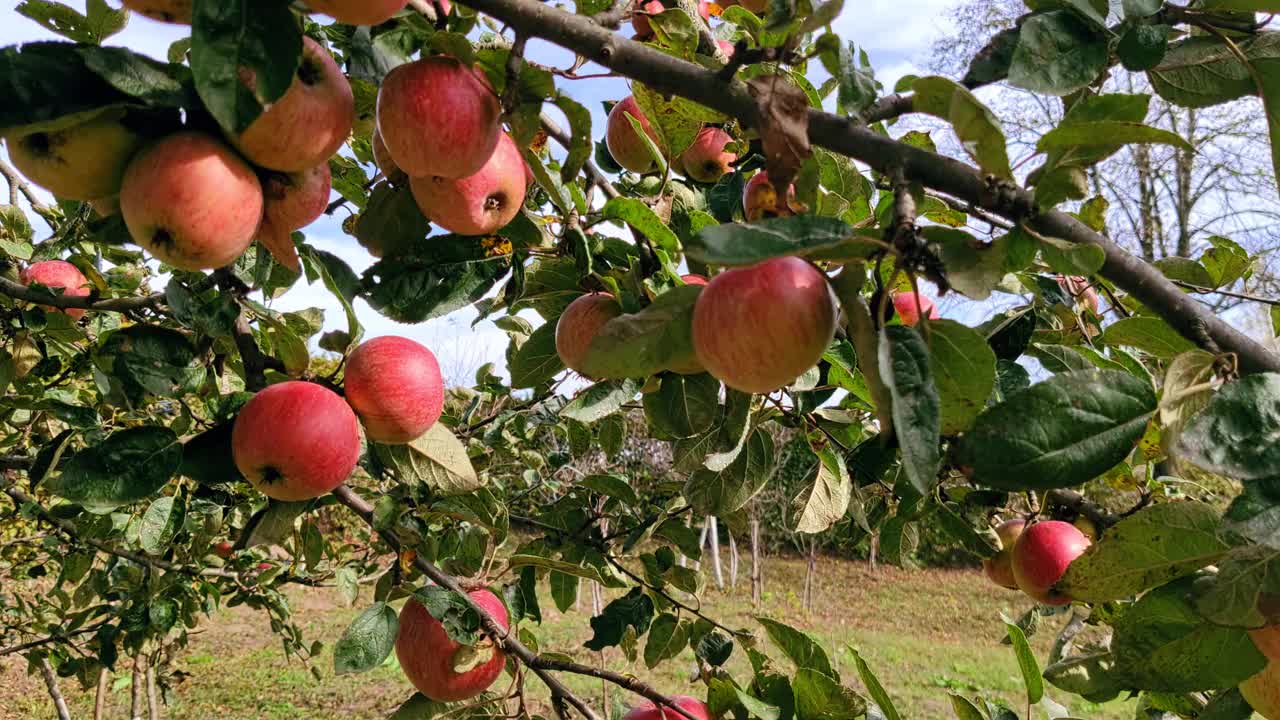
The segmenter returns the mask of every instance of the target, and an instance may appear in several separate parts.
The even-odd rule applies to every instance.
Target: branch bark
[[[155,307],[165,302],[165,293],[155,293],[145,296],[96,300],[91,297],[78,297],[66,295],[52,297],[6,278],[0,277],[0,293],[14,298],[41,305],[58,308],[81,309],[100,311],[126,312]]]
[[[50,696],[54,704],[58,720],[71,720],[70,712],[59,687],[57,678],[51,665],[46,658],[41,658],[39,662],[40,670]]]
[[[1103,248],[1106,259],[1101,274],[1161,316],[1183,335],[1202,346],[1205,336],[1224,351],[1237,354],[1243,372],[1280,371],[1280,357],[1230,326],[1177,288],[1155,268],[1133,256],[1106,237],[1061,211],[1037,212],[1032,194],[1016,186],[995,184],[975,169],[961,162],[887,138],[847,118],[811,109],[808,114],[808,134],[812,143],[863,162],[882,173],[900,166],[908,178],[1011,220],[1025,221],[1038,232],[1079,244],[1090,244]],[[681,96],[737,118],[754,128],[759,126],[754,102],[740,82],[726,83],[714,72],[614,34],[585,16],[576,16],[535,0],[468,0],[468,5],[501,21],[518,33],[550,41],[664,93]]]
[[[647,699],[668,709],[666,713],[691,720],[699,720],[682,708],[676,706],[671,698],[633,677],[570,661],[543,657],[526,646],[500,625],[492,615],[470,598],[455,578],[416,554],[415,566],[431,581],[460,595],[479,616],[484,630],[504,652],[517,658],[543,681],[551,691],[552,705],[558,708],[567,703],[588,720],[601,720],[601,716],[556,677],[554,672],[565,672],[602,679]],[[338,501],[357,514],[363,522],[373,527],[373,506],[344,484],[333,491]],[[394,532],[379,530],[379,534],[386,543],[399,552],[403,544]]]

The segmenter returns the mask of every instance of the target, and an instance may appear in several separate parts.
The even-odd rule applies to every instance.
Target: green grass
[[[1014,618],[1031,605],[1022,595],[993,588],[978,572],[883,568],[873,573],[865,564],[829,559],[820,560],[813,613],[802,612],[800,595],[805,563],[796,560],[775,559],[765,562],[766,589],[762,613],[809,631],[826,647],[846,683],[861,690],[850,647],[855,647],[874,670],[905,718],[951,718],[949,693],[997,697],[1026,717],[1026,699],[1012,650],[999,642],[1003,635],[1001,613]],[[177,688],[177,701],[165,715],[176,720],[268,720],[346,718],[383,719],[412,693],[393,660],[369,673],[334,677],[329,649],[315,662],[324,675],[318,682],[302,664],[286,659],[264,616],[240,608],[222,611],[204,624],[177,666],[191,675]],[[33,720],[51,717],[51,707],[38,676],[28,676],[23,661],[9,657],[0,662],[0,720]],[[320,639],[330,648],[370,596],[362,596],[355,609],[340,608],[329,590],[293,590],[291,601],[308,639]],[[566,653],[583,663],[598,663],[599,656],[581,647],[588,636],[589,592],[582,592],[583,612],[557,613],[548,598],[543,599],[544,624],[533,628],[542,648]],[[691,651],[651,672],[641,661],[630,665],[619,649],[610,649],[603,658],[609,668],[632,673],[665,691],[698,694]],[[752,619],[749,582],[744,577],[735,593],[705,592],[703,611],[731,627],[759,629]],[[1048,688],[1049,695],[1081,717],[1107,720],[1133,717],[1133,703],[1091,704]],[[75,717],[90,717],[93,696],[71,681],[63,685]],[[1062,618],[1048,618],[1032,641],[1038,658],[1043,661]],[[598,703],[602,690],[599,681],[565,675],[569,687]],[[108,717],[126,717],[130,695],[126,682],[111,695]],[[746,678],[747,661],[739,648],[727,664],[736,677]],[[531,681],[530,692],[543,698],[546,689]]]

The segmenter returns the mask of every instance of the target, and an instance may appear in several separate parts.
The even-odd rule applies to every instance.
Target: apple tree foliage
[[[241,130],[289,85],[305,33],[332,52],[354,89],[358,122],[346,148],[329,160],[342,228],[380,259],[361,272],[295,234],[303,271],[296,275],[255,245],[232,265],[208,274],[160,268],[131,242],[121,220],[74,201],[20,200],[17,176],[0,214],[3,453],[0,648],[92,685],[99,670],[185,639],[217,607],[246,604],[267,614],[287,653],[305,661],[334,643],[337,673],[370,670],[391,653],[397,618],[388,605],[418,591],[455,639],[472,643],[492,629],[454,582],[492,586],[519,628],[500,640],[521,677],[590,671],[537,642],[542,600],[566,609],[584,580],[617,592],[591,624],[587,650],[621,647],[638,676],[692,648],[711,712],[741,719],[898,718],[892,695],[861,658],[842,678],[819,643],[774,618],[732,629],[696,610],[699,578],[676,559],[700,553],[690,516],[713,514],[738,526],[750,501],[785,473],[796,533],[820,533],[843,521],[901,557],[926,527],[979,557],[996,552],[990,519],[1016,514],[1095,519],[1106,531],[1058,583],[1103,631],[1101,644],[1037,659],[1026,644],[1032,616],[1007,627],[1031,704],[1061,716],[1061,704],[1138,694],[1143,718],[1246,718],[1250,710],[1234,688],[1266,665],[1246,631],[1275,622],[1280,523],[1280,359],[1229,333],[1196,299],[1249,278],[1253,258],[1227,237],[1202,238],[1198,257],[1168,258],[1152,269],[1106,244],[1100,202],[1090,198],[1090,168],[1131,143],[1187,144],[1180,136],[1145,125],[1149,94],[1114,92],[1118,76],[1173,103],[1198,107],[1249,97],[1280,134],[1280,40],[1258,20],[1280,9],[1274,0],[1203,0],[1191,7],[1153,1],[1040,0],[974,58],[966,78],[906,77],[892,90],[877,84],[865,53],[830,30],[842,0],[774,0],[764,12],[714,5],[708,26],[680,2],[651,18],[655,36],[643,50],[621,36],[590,57],[625,77],[663,142],[651,144],[658,172],[641,177],[616,168],[575,92],[580,67],[550,68],[519,56],[534,36],[575,49],[632,9],[592,0],[561,10],[522,0],[412,6],[377,28],[329,24],[282,0],[195,0],[195,28],[162,59],[100,44],[124,27],[126,14],[96,0],[82,13],[54,1],[25,0],[18,11],[66,39],[0,49],[0,134],[25,133],[123,107],[159,129]],[[256,388],[293,377],[341,389],[341,367],[319,366],[312,347],[343,356],[362,339],[357,302],[401,323],[420,323],[471,305],[510,336],[505,377],[485,365],[472,388],[454,392],[442,423],[407,445],[368,444],[345,489],[304,504],[268,501],[239,478],[230,453],[230,423]],[[380,79],[402,62],[441,52],[481,68],[502,100],[506,127],[523,149],[536,182],[516,219],[488,238],[432,233],[404,183],[381,177],[372,165],[372,114]],[[843,310],[836,338],[813,368],[773,394],[752,396],[669,368],[692,355],[690,317],[702,288],[680,281],[683,268],[708,273],[783,256],[805,257],[826,274]],[[973,90],[1000,81],[1064,104],[1064,121],[1040,139],[1029,192],[1019,189],[999,121]],[[597,335],[584,362],[594,380],[569,393],[554,337],[557,317],[576,296],[606,290],[625,310]],[[331,584],[364,610],[343,637],[304,638],[283,590],[291,584]],[[1003,300],[974,325],[944,318],[903,326],[887,298],[924,280],[975,300]],[[676,472],[638,485],[634,466],[552,484],[557,468],[589,452],[615,459],[634,438],[670,445]],[[740,158],[714,185],[679,178],[671,162],[707,123],[727,128]],[[795,188],[798,214],[746,223],[741,202],[745,178],[760,168]],[[90,278],[92,296],[79,301],[14,281],[27,262],[66,258]],[[270,301],[305,285],[328,290],[345,312],[276,311]],[[612,711],[558,690],[538,713],[606,717]],[[983,697],[951,696],[957,717],[1003,719],[1020,715]],[[554,496],[517,537],[511,511],[534,487]],[[1102,315],[1054,279],[1085,276],[1106,298]],[[513,703],[501,681],[471,715],[500,716]],[[903,129],[902,115],[932,115],[948,127],[935,135]],[[1135,506],[1104,508],[1089,498],[1121,488],[1142,499]],[[396,717],[429,717],[443,709],[414,696]],[[688,86],[664,87],[653,67],[677,67]],[[935,136],[962,147],[964,164],[937,154]],[[723,666],[733,652],[747,656],[751,672],[732,676]],[[747,82],[756,112],[727,113]],[[246,93],[235,79],[244,68],[256,73],[259,94]],[[90,308],[78,322],[38,302]],[[750,339],[760,354],[786,351],[765,335]],[[735,45],[729,65],[713,38]],[[653,690],[607,673],[628,690]],[[724,102],[699,89],[716,81]]]

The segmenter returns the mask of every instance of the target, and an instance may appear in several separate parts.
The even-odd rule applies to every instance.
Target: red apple
[[[592,341],[606,323],[622,314],[621,308],[610,293],[598,292],[578,297],[568,306],[557,321],[555,340],[557,353],[566,367],[583,374],[582,361],[585,357]]]
[[[1244,698],[1256,713],[1267,720],[1280,720],[1280,663],[1271,661],[1262,671],[1246,680],[1239,685],[1239,689]]]
[[[698,4],[698,12],[703,21],[709,22],[711,17],[710,4],[707,0],[701,0]]]
[[[1070,564],[1089,547],[1090,541],[1079,529],[1068,523],[1060,521],[1045,521],[1034,524],[1024,530],[1014,547],[1012,559],[1013,573],[1018,586],[1023,592],[1042,603],[1049,605],[1065,605],[1072,602],[1071,598],[1054,590],[1053,586],[1061,579]]]
[[[474,646],[464,646],[450,639],[442,624],[430,614],[418,600],[411,598],[405,603],[399,617],[399,627],[395,645],[397,657],[404,673],[417,690],[430,699],[439,702],[454,702],[472,698],[491,686],[504,669],[506,655],[487,637]],[[502,628],[509,628],[509,617],[503,602],[488,590],[476,590],[467,594],[497,621]]]
[[[367,341],[355,349],[347,359],[344,384],[346,398],[362,421],[368,438],[376,442],[392,444],[406,443],[420,436],[436,423],[442,413],[444,393],[443,381],[437,359],[429,349],[410,339],[393,336],[384,336]]]
[[[115,195],[119,192],[126,168],[141,146],[143,139],[121,123],[123,112],[104,112],[86,121],[61,129],[9,136],[5,138],[13,165],[31,181],[61,198],[85,201],[93,201]]]
[[[123,7],[156,20],[173,23],[190,25],[192,21],[193,0],[122,0]]]
[[[680,162],[687,176],[696,181],[709,184],[717,181],[731,170],[731,164],[737,160],[737,154],[725,150],[726,146],[733,142],[732,136],[719,127],[706,127],[699,132],[694,141],[680,156]]]
[[[78,268],[69,262],[58,260],[52,260],[33,263],[19,274],[19,281],[24,285],[38,283],[49,288],[61,288],[64,296],[75,297],[88,297],[91,291],[88,281]],[[74,321],[84,316],[85,309],[60,309],[50,306],[44,306],[45,310],[51,312],[63,312]]]
[[[378,25],[390,19],[407,5],[408,0],[306,0],[306,4],[313,10],[327,15],[342,23],[353,25]]]
[[[696,274],[686,274],[681,276],[681,278],[686,285],[697,285],[704,286],[708,284],[708,280],[704,276]]]
[[[412,193],[424,215],[437,225],[450,232],[465,235],[484,235],[494,233],[512,220],[523,205],[527,188],[525,163],[515,143],[503,133],[489,160],[475,174],[457,179],[436,176],[428,177],[413,177],[410,182]]]
[[[767,393],[784,386],[816,364],[834,336],[837,312],[835,303],[825,275],[807,261],[793,257],[781,257],[765,261],[749,267],[731,269],[715,276],[703,290],[696,302],[692,323],[693,343],[698,360],[714,376],[733,388],[748,393]]]
[[[627,118],[629,116],[635,118],[652,141],[661,148],[660,139],[632,96],[629,96],[613,106],[608,116],[606,132],[606,145],[612,157],[619,166],[636,173],[642,174],[650,171],[655,167],[655,163],[645,143]]]
[[[686,720],[685,716],[665,706],[660,709],[655,703],[645,700],[631,710],[624,716],[622,720]],[[693,697],[681,695],[671,697],[672,703],[693,717],[699,720],[710,720],[710,713],[708,707],[701,701]]]
[[[662,13],[666,9],[660,0],[650,0],[642,3],[640,7],[632,16],[632,25],[635,39],[643,41],[653,39],[654,33],[648,16]]]
[[[213,553],[217,556],[224,559],[230,558],[234,553],[234,548],[233,543],[226,541],[217,542],[213,547]]]
[[[354,100],[351,86],[329,52],[309,37],[304,37],[301,63],[287,92],[267,108],[233,143],[251,162],[262,167],[285,172],[303,171],[324,163],[345,143],[352,130],[355,118]],[[256,82],[250,77],[246,83],[251,88]]]
[[[331,189],[331,172],[327,161],[310,169],[296,173],[266,173],[263,182],[263,190],[265,202],[263,219],[258,234],[258,240],[268,249],[278,262],[296,273],[302,272],[300,260],[291,236],[293,232],[309,225],[323,215],[328,205]]]
[[[372,151],[375,164],[387,180],[399,181],[393,177],[404,174],[391,155],[376,126],[372,136]]]
[[[379,132],[396,164],[411,177],[435,176],[449,178],[464,178],[479,172],[492,155],[501,135],[499,102],[483,73],[451,57],[433,56],[396,67],[384,79],[377,98],[376,113]]]
[[[1087,278],[1080,276],[1069,276],[1057,275],[1057,282],[1062,291],[1074,300],[1074,304],[1087,308],[1095,315],[1099,314],[1100,302],[1098,292]]]
[[[731,42],[723,40],[716,40],[716,44],[721,51],[722,51],[726,58],[732,58],[735,52],[736,48],[735,44]]]
[[[267,387],[258,393],[242,408],[234,424],[232,438],[233,455],[236,466],[255,488],[274,499],[284,501],[308,500],[329,493],[349,477],[359,459],[361,447],[358,421],[350,406],[337,394],[317,384],[299,381],[288,381]]]
[[[787,216],[793,215],[796,203],[794,184],[789,188],[785,203],[780,203],[777,192],[768,177],[767,171],[761,170],[750,178],[744,189],[743,202],[744,214],[749,223],[765,218]]]
[[[1025,527],[1025,521],[1021,519],[1013,519],[997,525],[996,532],[1001,542],[1001,549],[992,557],[983,559],[982,564],[985,572],[989,579],[999,586],[1014,590],[1018,589],[1017,583],[1012,571],[1012,552]]]
[[[934,301],[929,297],[923,294],[915,294],[908,292],[894,292],[891,297],[895,310],[899,317],[902,324],[910,327],[918,324],[922,314],[930,319],[936,319],[940,317]]]
[[[194,271],[224,267],[241,255],[253,240],[263,215],[263,192],[257,176],[247,164],[226,145],[207,135],[195,132],[182,132],[167,137],[140,153],[128,167],[120,194],[121,210],[132,239],[162,261],[180,269]]]

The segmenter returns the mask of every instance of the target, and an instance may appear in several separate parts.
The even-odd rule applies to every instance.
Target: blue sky
[[[867,50],[885,86],[890,88],[901,75],[920,72],[935,38],[947,31],[946,11],[956,0],[851,0],[835,24],[838,33]],[[487,321],[471,326],[476,313],[468,309],[419,325],[400,325],[381,316],[359,300],[357,311],[366,329],[366,336],[401,335],[421,341],[436,353],[449,381],[469,384],[476,368],[488,361],[503,367],[507,335]],[[171,42],[188,34],[186,28],[162,24],[134,15],[125,30],[106,43],[125,47],[162,60]],[[359,273],[375,260],[340,229],[341,211],[336,218],[324,218],[303,231],[311,244],[339,255]],[[604,125],[601,101],[618,99],[629,93],[622,79],[606,78],[574,81],[558,79],[559,87],[593,110],[595,135],[601,137]],[[289,294],[273,303],[278,310],[318,307],[325,310],[327,330],[346,327],[339,306],[320,284],[309,287],[301,280]],[[10,45],[57,37],[13,10],[14,3],[0,10],[0,45]],[[571,54],[541,41],[531,41],[527,51],[530,58],[545,64],[567,68],[573,61]],[[73,7],[83,11],[83,0],[63,0]]]

